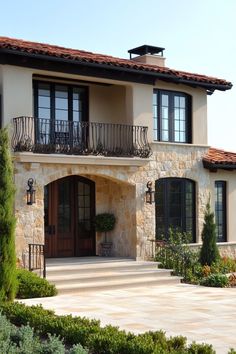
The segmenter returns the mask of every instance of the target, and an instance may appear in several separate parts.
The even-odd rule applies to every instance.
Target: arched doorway
[[[45,225],[45,251],[46,257],[62,257],[85,256],[95,256],[95,231],[93,221],[95,214],[95,183],[89,179],[79,176],[69,176],[57,180],[45,186],[44,195]]]

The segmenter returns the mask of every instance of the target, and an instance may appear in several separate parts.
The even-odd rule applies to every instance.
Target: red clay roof
[[[221,164],[222,166],[222,168],[226,166],[231,166],[231,168],[236,168],[236,153],[232,152],[230,152],[214,148],[210,148],[208,152],[203,158],[203,162],[205,167],[211,167],[209,166],[220,168]]]
[[[225,80],[203,75],[174,70],[166,67],[161,67],[153,65],[139,63],[133,60],[118,58],[106,55],[98,54],[90,52],[53,45],[27,41],[23,40],[5,37],[0,37],[0,49],[6,49],[12,51],[18,51],[22,53],[42,55],[64,59],[68,59],[72,61],[107,65],[111,67],[119,67],[153,73],[156,74],[162,74],[171,75],[173,78],[182,79],[189,81],[193,81],[197,83],[202,83],[214,85],[222,85],[228,87],[224,89],[231,88],[232,84]]]

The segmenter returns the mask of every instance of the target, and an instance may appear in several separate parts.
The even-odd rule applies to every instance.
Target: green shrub
[[[206,264],[202,265],[199,261],[200,256],[198,251],[191,249],[188,244],[189,238],[189,234],[169,230],[169,239],[162,244],[156,254],[155,260],[161,262],[159,268],[173,269],[172,274],[182,276],[184,282],[195,284],[200,284],[205,286],[224,287],[231,285],[231,286],[235,286],[236,282],[236,276],[232,275],[230,279],[221,276],[224,274],[232,272],[236,272],[236,260],[228,257],[223,257],[221,258],[217,256],[214,262],[209,265]],[[219,277],[216,276],[218,273]]]
[[[221,273],[225,274],[227,273],[236,272],[236,260],[228,257],[222,257],[221,259],[220,257],[217,261],[212,263],[211,268],[211,273]]]
[[[88,354],[88,351],[78,344],[69,349],[65,349],[65,347],[61,339],[54,335],[49,334],[42,339],[37,335],[35,333],[33,329],[29,325],[23,326],[19,328],[15,326],[8,321],[5,316],[0,313],[0,354],[33,354],[31,353],[39,354],[65,354],[63,353],[72,354]]]
[[[220,257],[219,254],[218,248],[216,242],[216,226],[214,220],[214,214],[210,209],[210,205],[209,201],[207,202],[204,218],[204,222],[202,234],[202,239],[203,243],[201,247],[200,254],[200,262],[203,266],[206,265],[211,266],[212,264],[213,263],[218,261]]]
[[[189,346],[188,353],[191,354],[214,354],[217,352],[213,349],[212,345],[206,344],[198,344],[194,342]]]
[[[185,354],[189,353],[194,354],[211,354],[215,353],[211,346],[203,344],[193,344],[189,346],[186,343],[186,338],[182,336],[167,338],[163,331],[152,332],[136,335],[122,331],[117,328],[112,326],[100,327],[100,322],[95,320],[89,320],[85,318],[66,316],[57,316],[53,311],[45,310],[40,306],[27,307],[26,305],[19,303],[6,303],[2,305],[2,310],[13,324],[17,325],[29,323],[30,327],[35,327],[41,336],[45,336],[50,333],[64,339],[66,345],[76,345],[70,349],[69,354],[87,354],[88,352],[92,354]],[[61,353],[54,350],[43,353]],[[79,344],[89,349],[87,350],[78,346]]]
[[[178,275],[183,277],[185,281],[192,281],[194,276],[196,265],[197,267],[199,256],[197,250],[192,250],[188,244],[191,238],[189,234],[176,231],[169,229],[169,238],[159,249],[156,254],[155,260],[161,262],[160,268],[173,269],[173,274]]]
[[[202,285],[212,287],[225,287],[229,286],[229,280],[227,276],[223,274],[210,274],[210,275],[206,277],[201,279],[200,281],[200,285]]]
[[[75,345],[70,349],[69,354],[89,354],[88,350],[84,348],[79,344]]]
[[[28,298],[45,297],[53,296],[57,294],[57,289],[56,291],[55,285],[50,284],[46,279],[41,278],[36,274],[25,269],[18,269],[17,272],[18,288],[16,297],[22,299]]]
[[[14,207],[13,209],[15,190],[13,180],[13,169],[12,158],[10,152],[7,129],[0,129],[0,281],[0,301],[13,300],[15,296],[17,284],[16,277],[16,266],[15,243],[15,226]]]

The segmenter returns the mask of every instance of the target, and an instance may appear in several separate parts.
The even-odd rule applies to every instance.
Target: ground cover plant
[[[116,327],[111,326],[101,327],[99,321],[86,319],[87,318],[73,317],[71,315],[63,316],[58,316],[52,311],[43,309],[41,306],[35,306],[29,307],[23,304],[17,303],[5,303],[1,306],[3,314],[7,317],[9,321],[17,326],[23,325],[37,328],[38,335],[45,336],[49,333],[53,336],[59,336],[64,339],[65,346],[80,345],[88,349],[89,354],[189,354],[215,354],[213,347],[208,344],[195,344],[197,343],[187,344],[186,337],[180,336],[167,338],[163,331],[149,332],[137,335],[120,330]],[[85,353],[76,351],[69,354],[80,354]],[[46,353],[61,353],[48,351]]]

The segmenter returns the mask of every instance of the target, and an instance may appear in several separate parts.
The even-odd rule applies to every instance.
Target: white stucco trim
[[[158,145],[156,146],[161,145],[173,146],[188,147],[188,148],[191,147],[208,148],[210,148],[210,146],[209,145],[201,144],[197,144],[183,143],[169,142],[153,141],[151,142],[149,142],[149,144]]]
[[[148,158],[143,159],[141,158],[112,157],[96,156],[84,156],[56,154],[41,154],[29,152],[20,152],[18,153],[14,153],[13,157],[17,162],[28,163],[45,163],[66,164],[87,165],[120,166],[143,166],[149,163],[150,159]]]

